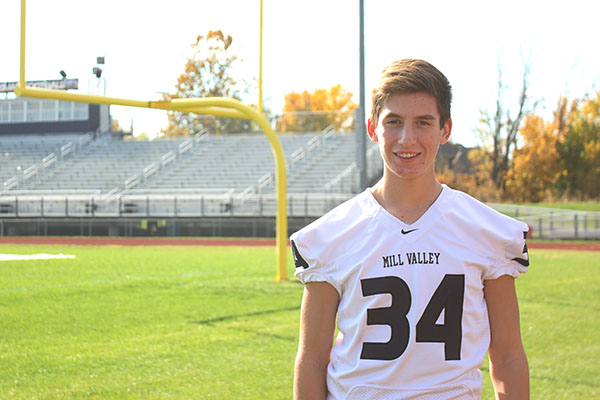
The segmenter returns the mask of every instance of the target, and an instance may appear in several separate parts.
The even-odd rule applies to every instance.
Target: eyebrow
[[[426,114],[424,115],[420,115],[415,117],[415,119],[424,120],[436,120],[435,116],[430,114]],[[394,118],[403,119],[406,118],[396,113],[389,113],[382,119],[386,120],[390,118]]]

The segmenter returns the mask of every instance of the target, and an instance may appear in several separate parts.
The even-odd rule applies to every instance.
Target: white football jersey
[[[337,319],[338,334],[328,367],[327,385],[330,399],[481,399],[482,378],[479,370],[490,343],[489,319],[483,292],[484,281],[506,275],[516,277],[527,270],[529,263],[525,240],[527,225],[499,213],[464,193],[452,189],[444,185],[441,194],[421,218],[413,224],[405,224],[381,207],[369,189],[337,207],[316,221],[291,236],[297,276],[303,283],[321,281],[329,282],[340,294]]]

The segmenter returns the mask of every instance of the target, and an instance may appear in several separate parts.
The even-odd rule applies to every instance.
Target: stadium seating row
[[[4,194],[21,192],[40,193],[93,191],[103,193],[153,193],[182,190],[221,190],[237,193],[275,193],[275,165],[271,147],[266,137],[261,134],[233,134],[229,135],[204,135],[198,138],[186,138],[146,141],[126,141],[107,136],[94,140],[82,141],[81,136],[63,135],[0,137],[0,182],[4,182]],[[327,130],[323,132],[279,135],[287,163],[288,193],[322,193],[330,191],[328,184],[350,166],[355,160],[354,136]],[[23,172],[34,168],[37,173],[28,175]],[[53,159],[52,165],[44,166],[44,160]],[[14,183],[9,187],[5,183],[12,178]],[[65,153],[65,147],[74,150]]]

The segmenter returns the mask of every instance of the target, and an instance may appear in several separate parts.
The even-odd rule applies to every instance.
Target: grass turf
[[[580,202],[550,202],[528,203],[521,203],[525,206],[536,207],[540,207],[560,209],[581,211],[598,212],[600,211],[600,202],[596,201],[584,201]]]
[[[45,247],[1,246],[0,253],[36,253],[41,252],[75,254],[76,260],[60,260],[1,262],[0,285],[0,392],[12,398],[141,398],[145,399],[214,398],[289,398],[297,332],[301,287],[295,281],[275,283],[274,252],[273,248],[89,247],[49,246]]]
[[[24,399],[225,399],[290,399],[302,286],[294,280],[275,283],[275,250],[271,247],[124,247],[0,245],[0,253],[60,253],[77,255],[74,260],[0,261],[0,392],[5,398]],[[531,370],[532,398],[557,399],[587,399],[600,397],[600,386],[596,381],[600,345],[598,341],[600,301],[600,259],[597,253],[588,252],[532,250],[532,269],[517,281],[521,307],[523,335]],[[494,398],[484,363],[484,399]]]

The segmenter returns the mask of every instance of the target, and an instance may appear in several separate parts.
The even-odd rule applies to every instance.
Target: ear
[[[444,144],[448,142],[450,138],[451,134],[452,126],[452,120],[448,119],[442,128],[441,133],[441,137],[440,144]]]
[[[369,118],[367,122],[367,129],[369,137],[370,138],[372,142],[377,143],[378,141],[378,139],[376,131],[376,124]]]

